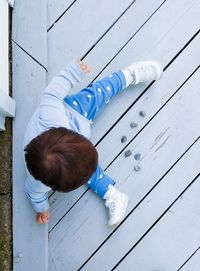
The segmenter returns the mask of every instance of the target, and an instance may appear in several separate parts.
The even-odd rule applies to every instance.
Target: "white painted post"
[[[10,97],[9,96],[9,62],[9,32],[8,25],[9,19],[8,6],[8,2],[5,0],[0,0],[0,58],[1,62],[0,75],[0,130],[5,130],[4,124],[5,122],[5,118],[6,116],[13,117],[15,116],[15,101]]]

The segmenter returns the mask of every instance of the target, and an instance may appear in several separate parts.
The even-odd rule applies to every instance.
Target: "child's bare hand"
[[[81,60],[77,60],[77,62],[84,73],[86,74],[90,72],[91,72],[91,70],[89,66],[90,65],[88,65],[82,61]]]
[[[36,223],[39,224],[44,224],[48,223],[50,218],[50,213],[48,209],[47,211],[46,211],[42,213],[36,213]]]

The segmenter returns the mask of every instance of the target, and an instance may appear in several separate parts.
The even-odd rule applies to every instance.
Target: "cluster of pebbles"
[[[130,150],[126,150],[124,153],[124,156],[127,157],[131,156],[132,155],[132,151],[129,149]],[[141,159],[141,155],[140,153],[136,153],[135,155],[134,153],[134,157],[136,161],[139,161]],[[121,137],[121,143],[125,143],[127,141],[127,137],[125,135]],[[131,122],[130,125],[131,128],[134,128],[138,126],[138,124],[134,122]],[[140,111],[139,114],[141,117],[145,117],[146,115],[145,111]],[[134,168],[135,171],[138,171],[142,168],[138,165],[135,165]]]

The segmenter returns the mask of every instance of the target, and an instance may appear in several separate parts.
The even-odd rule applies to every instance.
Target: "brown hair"
[[[25,148],[25,158],[28,169],[30,173],[36,180],[40,180],[41,182],[55,190],[66,192],[77,188],[88,181],[92,174],[96,169],[98,161],[98,155],[96,150],[92,143],[82,135],[62,127],[58,128],[52,128],[49,130],[44,132],[33,139]]]

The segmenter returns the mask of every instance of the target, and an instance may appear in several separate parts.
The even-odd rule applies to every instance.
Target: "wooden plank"
[[[110,1],[102,0],[98,4],[92,0],[84,1],[86,0],[78,0],[62,17],[54,26],[48,33],[48,40],[49,80],[63,67],[65,67],[67,63],[71,61],[72,58],[81,58],[95,43],[124,11],[134,0],[114,0]]]
[[[140,28],[144,21],[148,19],[151,15],[162,2],[163,1],[154,0],[150,2],[146,0],[142,0],[139,2],[135,2],[126,13],[126,16],[123,16],[117,23],[117,29],[114,25],[111,36],[114,42],[120,34],[120,40],[116,44],[114,48],[109,47],[108,50],[105,50],[106,56],[103,60],[108,60],[108,56],[113,54],[113,50],[119,50],[123,45],[130,37],[130,36]],[[52,219],[50,223],[50,230],[59,219],[64,215],[63,211],[71,208],[71,207],[80,196],[87,188],[87,185],[77,190],[67,194],[60,193],[56,193],[50,198],[51,208]],[[126,25],[126,31],[120,31],[125,27]],[[54,66],[50,68],[50,75],[52,69],[54,70]],[[144,5],[149,8],[144,9],[143,7]],[[62,204],[66,207],[61,209]],[[55,58],[55,62],[57,61]],[[112,41],[109,42],[112,43]],[[97,54],[98,56],[98,51]]]
[[[199,65],[199,62],[197,57],[199,53],[198,49],[200,45],[200,33],[188,46],[176,60],[170,66],[165,72],[161,80],[152,85],[137,102],[131,108],[120,121],[101,142],[97,147],[97,148],[102,166],[105,167],[110,164],[117,155],[137,134],[151,119],[165,103],[175,92],[181,85],[191,74]],[[124,134],[127,136],[127,140],[126,144],[121,144],[121,138]],[[130,122],[132,121],[138,124],[137,128],[131,129],[130,126]],[[145,118],[141,117],[139,113],[141,110],[145,110],[146,115]],[[181,67],[186,67],[180,72]],[[137,154],[137,149],[133,151]]]
[[[59,5],[57,0],[49,0],[47,1],[48,19],[47,28],[51,27],[55,22],[63,13],[64,12],[73,4],[74,0],[59,0]]]
[[[200,124],[196,117],[200,113],[200,109],[198,105],[199,93],[196,87],[200,82],[200,71],[198,70],[191,78],[152,120],[132,143],[126,149],[135,150],[137,148],[142,155],[142,159],[137,163],[133,159],[133,157],[125,158],[123,153],[116,159],[112,165],[108,168],[107,173],[116,180],[118,187],[130,196],[130,202],[128,208],[129,213],[152,188],[165,173],[199,135]],[[77,270],[93,252],[108,236],[112,231],[107,225],[107,211],[103,205],[102,200],[89,190],[79,201],[74,207],[53,230],[50,234],[50,247],[52,255],[58,268],[69,268]],[[134,164],[138,164],[143,168],[140,172],[134,172]],[[84,250],[79,251],[78,257],[74,257],[76,250],[84,246]],[[151,170],[156,167],[156,170]],[[68,256],[66,259],[66,252]],[[182,142],[182,144],[177,143]]]
[[[197,157],[200,153],[200,140],[198,140],[168,173],[162,180],[134,211],[116,231],[111,236],[106,242],[94,255],[81,270],[98,270],[97,266],[101,266],[102,270],[111,270],[124,256],[133,246],[135,246],[140,239],[153,225],[176,199],[180,194],[200,172],[200,168],[198,163],[198,159],[193,159],[193,157]],[[108,261],[103,261],[104,256],[109,255],[112,254]]]
[[[24,164],[23,147],[22,149],[25,128],[28,121],[39,102],[41,91],[45,88],[46,82],[46,73],[44,69],[34,61],[17,46],[13,42],[13,95],[17,103],[16,113],[16,117],[13,122],[13,246],[14,268],[15,271],[28,270],[32,271],[39,270],[47,270],[48,256],[48,236],[47,225],[37,225],[35,222],[35,214],[26,197],[24,189],[25,173]],[[22,254],[21,258],[18,256]]]
[[[163,78],[159,81],[152,85],[140,99],[127,113],[97,147],[101,164],[105,169],[118,153],[125,147],[120,140],[122,135],[126,134],[128,139],[127,144],[140,131],[154,115],[159,108],[163,106],[165,102],[170,98],[181,85],[199,65],[198,57],[200,42],[200,35],[198,35],[173,63],[170,66],[165,72]],[[54,226],[73,205],[76,201],[87,188],[87,186],[83,186],[78,190],[68,193],[55,193],[50,198],[52,218],[50,222],[49,229],[51,230]],[[141,118],[138,113],[142,109],[148,109],[146,118]],[[129,124],[133,120],[138,122],[138,127],[135,129],[130,129]],[[180,67],[184,66],[185,67],[180,74]]]
[[[200,250],[199,248],[197,252],[196,250],[196,252],[189,260],[182,268],[178,270],[179,271],[179,270],[184,271],[199,271],[200,261]]]
[[[13,12],[12,35],[12,39],[20,46],[29,54],[42,65],[47,68],[47,34],[46,30],[47,18],[46,9],[47,1],[45,0],[27,1],[25,0],[15,1]]]
[[[101,78],[122,67],[122,68],[134,61],[153,59],[160,61],[164,67],[168,64],[171,60],[184,46],[187,42],[200,28],[200,23],[198,18],[200,10],[199,1],[183,1],[179,0],[175,1],[169,0],[156,13],[142,28],[131,40],[127,45],[113,60],[103,71],[97,78]],[[132,92],[133,87],[130,87],[129,90],[124,93],[119,95],[115,98],[98,118],[98,120],[93,124],[92,137],[92,142],[97,143],[102,137],[113,125],[137,98],[138,98],[148,85],[147,83],[136,86]],[[90,63],[93,68],[104,62],[104,55],[108,49],[107,48],[107,44],[113,44],[114,40],[105,38],[102,40],[104,47],[101,43],[99,46],[102,46],[101,50],[95,51],[96,47],[91,52],[92,56],[87,56],[86,60]],[[111,61],[113,55],[110,55],[109,60]],[[122,30],[119,28],[119,37]],[[87,79],[82,86],[81,87],[87,83]],[[101,65],[99,71],[101,71],[102,67]],[[192,3],[195,5],[191,7]]]
[[[175,271],[181,264],[194,250],[200,244],[200,234],[199,230],[200,224],[200,200],[199,196],[200,182],[200,176],[188,189],[183,195],[170,209],[167,213],[144,238],[126,257],[115,270],[133,270],[137,269],[142,271],[147,270],[168,270]]]
[[[135,5],[137,4],[135,2],[134,6],[136,9],[134,14],[134,9],[131,8],[130,11],[127,16],[123,17],[123,19],[121,18],[112,31],[112,35],[109,35],[108,38],[101,40],[106,42],[100,42],[92,51],[93,52],[91,59],[91,63],[95,63],[94,60],[95,58],[96,64],[93,66],[95,67],[98,65],[99,68],[99,60],[97,63],[96,59],[96,55],[101,56],[101,62],[106,60],[107,62],[108,60],[112,54],[112,49],[111,51],[107,48],[108,46],[106,45],[116,43],[116,38],[120,36],[119,35],[123,37],[123,35],[121,35],[121,29],[126,29],[127,27],[126,26],[132,24],[138,26],[135,28],[133,28],[133,32],[130,32],[128,36],[125,35],[123,39],[122,38],[123,42],[126,42],[128,38],[133,34],[131,33],[137,32],[138,29],[145,19],[142,15],[143,11],[143,7],[142,5],[142,9]],[[105,110],[103,116],[97,119],[99,120],[93,126],[93,131],[92,142],[95,144],[103,134],[107,131],[108,127],[107,123],[110,123],[110,127],[112,125],[115,120],[113,119],[115,114],[117,117],[119,111],[124,112],[121,110],[125,110],[127,105],[130,105],[130,101],[134,101],[144,89],[146,85],[144,86],[138,86],[135,90],[134,92],[123,93],[127,98],[127,100],[122,103],[119,101],[118,97],[110,104],[109,109],[111,113],[112,114],[108,115],[108,110]],[[167,14],[169,18],[169,11],[171,11],[171,5],[167,5],[166,8],[164,5],[164,11],[162,12],[162,16],[155,14],[153,18],[156,16],[157,20],[153,20],[152,26],[150,23],[146,28],[139,30],[144,32],[142,32],[142,37],[146,36],[146,40],[144,43],[145,45],[147,42],[147,39],[149,39],[149,28],[155,29],[157,32],[161,29],[158,29],[158,25],[162,24],[163,21],[164,23],[165,24],[161,25],[163,32],[164,32],[166,37],[168,32],[170,33],[169,29],[171,29],[167,27],[172,27],[171,25],[169,26],[168,21],[166,17],[166,13]],[[162,45],[163,46],[162,50],[165,51],[172,52],[166,49],[170,47],[170,43],[172,43],[171,46],[173,45],[173,49],[176,48],[175,52],[177,49],[178,51],[177,45],[180,46],[180,44],[173,44],[173,41],[177,39],[177,32],[176,32],[171,36],[170,34],[169,40],[164,39],[166,40],[165,41]],[[55,221],[57,221],[59,216],[60,216],[58,212],[57,213],[58,208],[56,208],[57,203],[56,202],[58,198],[62,202],[62,198],[69,197],[61,194],[59,198],[55,193],[54,197],[55,196],[52,200],[55,204],[56,205],[52,206],[52,211],[56,214]],[[130,51],[132,55],[135,50],[134,46],[137,44],[138,49],[139,52],[139,45],[136,40],[135,40],[131,47],[127,48],[129,53]],[[179,14],[179,12],[184,12],[178,7],[181,5],[177,5],[177,9],[175,13],[174,14],[174,19],[176,22],[177,18],[177,14]],[[56,68],[55,62],[56,64],[58,60],[59,59],[54,57],[54,66],[50,65],[50,71],[49,73],[51,78],[51,71],[55,66]],[[186,34],[192,35],[190,34],[194,32],[194,30],[190,29],[187,34],[186,28],[184,34],[187,41],[188,37],[188,35]],[[196,24],[191,24],[191,26],[189,26],[191,19],[189,15],[185,20],[189,19],[188,24],[188,28],[196,26]],[[151,4],[148,8],[152,11],[151,12],[158,7],[161,2],[157,3],[157,7],[155,1],[154,3],[154,8],[155,9],[151,10]],[[72,206],[77,199],[76,194],[73,201],[72,202],[71,200],[71,196],[69,199],[72,204]],[[104,119],[104,114],[108,122],[103,121]],[[52,220],[53,223],[50,225],[50,229],[52,228],[52,224],[54,224],[54,221]],[[147,19],[150,14],[146,14],[146,20]],[[132,22],[133,18],[135,18],[135,16],[137,20]],[[168,61],[173,56],[169,54],[169,58]],[[148,2],[142,2],[142,4],[148,4]],[[102,52],[98,51],[102,46]],[[110,54],[106,55],[106,53],[108,50]],[[115,101],[118,100],[117,105],[117,109]],[[139,20],[140,17],[141,16],[142,17],[142,21]],[[145,48],[141,48],[145,51],[146,49],[146,44]],[[166,19],[162,20],[161,21],[161,17],[164,18]],[[140,45],[141,46],[143,45],[143,40]],[[125,46],[123,51],[127,50]],[[153,47],[151,53],[153,53],[154,49]],[[51,54],[50,58],[55,55]],[[103,57],[104,53],[106,56],[106,58]],[[171,21],[175,22],[171,18],[170,22]],[[181,41],[185,40],[182,37]],[[121,48],[122,44],[121,43],[119,48]],[[111,118],[113,121],[112,123],[110,120]],[[79,192],[78,194],[78,198],[80,196]],[[141,23],[137,24],[137,22],[138,21]],[[122,99],[121,95],[118,96]],[[137,17],[137,14],[141,15]],[[180,25],[182,28],[182,23]],[[167,29],[164,31],[165,27]],[[108,34],[111,32],[109,30]],[[55,208],[57,210],[54,212]],[[60,205],[60,202],[57,204]],[[114,37],[113,41],[112,37]],[[138,89],[139,87],[139,91],[137,91]],[[73,195],[72,193],[72,197],[73,199]],[[183,8],[182,5],[181,8]],[[123,32],[126,33],[126,31]],[[177,40],[180,41],[180,39]],[[144,9],[147,10],[149,9]],[[154,46],[155,48],[155,43]],[[95,49],[98,48],[97,50]],[[126,96],[129,95],[128,97]],[[114,105],[114,110],[113,108]]]

